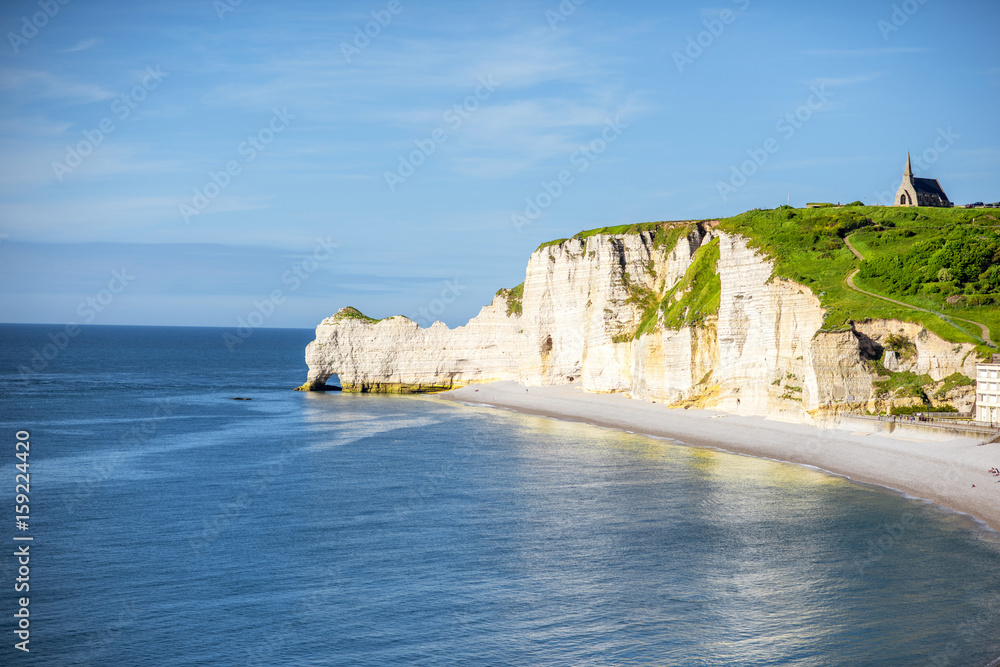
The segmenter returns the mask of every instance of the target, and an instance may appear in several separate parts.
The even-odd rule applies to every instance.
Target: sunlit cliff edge
[[[529,258],[524,284],[501,292],[466,325],[451,330],[440,321],[425,329],[402,315],[376,321],[349,307],[320,323],[305,355],[310,372],[302,390],[323,390],[329,377],[337,375],[344,391],[394,393],[430,392],[495,381],[515,381],[527,386],[574,385],[591,392],[620,393],[643,400],[769,416],[798,422],[843,411],[878,411],[906,405],[946,406],[966,412],[974,400],[972,387],[962,379],[973,377],[980,350],[974,342],[950,342],[916,322],[871,318],[824,328],[827,311],[812,288],[777,275],[773,260],[741,234],[725,231],[714,221],[651,224],[585,233],[540,247]],[[915,385],[893,379],[924,378]]]

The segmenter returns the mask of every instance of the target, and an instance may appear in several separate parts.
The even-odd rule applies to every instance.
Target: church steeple
[[[901,185],[897,191],[894,206],[924,206],[947,207],[953,206],[937,180],[925,177],[917,178],[913,174],[911,157],[908,151],[905,170]]]

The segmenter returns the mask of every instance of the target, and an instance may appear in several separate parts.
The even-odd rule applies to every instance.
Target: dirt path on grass
[[[865,259],[861,253],[852,245],[849,239],[845,237],[844,241],[849,250],[861,261],[865,261]]]
[[[854,282],[854,278],[861,269],[855,268],[846,276],[846,283],[849,288],[862,294],[908,308],[922,312],[932,314],[947,322],[948,318],[974,325],[980,328],[983,340],[991,347],[996,347],[992,341],[990,329],[984,324],[974,321],[943,314],[938,312],[908,304],[900,301],[864,290],[856,286]],[[861,261],[865,261],[864,257],[851,243],[848,237],[844,241],[849,250]]]

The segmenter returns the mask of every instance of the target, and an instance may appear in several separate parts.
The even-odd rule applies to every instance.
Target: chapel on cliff
[[[901,185],[896,194],[894,206],[903,206],[949,207],[953,206],[938,181],[934,179],[914,177],[911,166],[910,156],[908,152],[904,175]]]

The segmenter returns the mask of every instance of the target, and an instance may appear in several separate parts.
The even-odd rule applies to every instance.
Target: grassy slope
[[[659,221],[607,227],[582,231],[571,238],[582,240],[598,235],[614,235],[635,234],[648,231],[657,231],[654,243],[657,248],[668,244],[670,250],[678,239],[689,231],[695,221]],[[541,244],[538,249],[558,245],[571,239],[564,238],[550,241]]]
[[[701,248],[696,255],[695,262],[679,283],[664,294],[654,292],[635,282],[626,272],[624,279],[629,295],[628,302],[636,305],[644,312],[636,331],[624,333],[614,337],[615,342],[629,341],[655,329],[662,310],[664,317],[664,324],[669,328],[677,329],[684,325],[702,321],[706,315],[717,312],[720,298],[720,285],[715,269],[719,254],[717,242],[712,249]],[[571,238],[584,241],[596,235],[618,235],[654,232],[653,246],[665,253],[670,253],[679,241],[693,231],[697,223],[693,221],[660,221],[608,227],[582,231]],[[562,244],[571,239],[558,239],[541,244],[538,250]],[[653,271],[651,262],[649,271]]]
[[[828,329],[847,328],[849,320],[869,318],[892,318],[917,322],[949,341],[978,343],[978,328],[958,322],[948,323],[933,315],[876,300],[848,289],[843,278],[860,263],[843,243],[843,236],[851,235],[852,242],[867,259],[904,254],[918,241],[945,242],[951,229],[976,219],[976,225],[986,228],[999,224],[981,210],[949,209],[918,209],[858,206],[841,208],[807,209],[777,209],[769,211],[752,211],[722,221],[719,227],[725,231],[740,234],[751,239],[751,244],[774,259],[776,275],[810,286],[828,311],[824,327]],[[915,305],[985,323],[1000,334],[1000,310],[995,306],[953,307],[946,304],[942,295],[896,293],[891,286],[875,281],[856,280],[859,287]]]
[[[719,241],[716,239],[698,249],[693,258],[692,263],[683,277],[661,300],[660,307],[663,313],[663,322],[665,327],[671,329],[680,329],[684,326],[704,321],[706,316],[717,314],[721,300],[721,280],[717,272],[717,265],[720,255]]]
[[[954,210],[921,209],[917,219],[911,220],[904,216],[897,216],[895,228],[881,233],[863,230],[852,236],[851,241],[866,258],[904,256],[913,251],[918,244],[931,244],[935,247],[943,247],[958,226],[969,228],[983,234],[995,233],[1000,227],[1000,213],[992,211],[958,209]],[[994,304],[975,306],[960,304],[950,305],[945,301],[948,295],[957,293],[953,285],[927,280],[922,287],[945,291],[929,292],[924,289],[903,293],[897,287],[882,279],[867,277],[862,273],[854,280],[858,286],[869,291],[893,297],[916,306],[986,324],[990,329],[994,339],[1000,338],[1000,307]],[[963,328],[975,335],[979,333],[974,326],[952,321],[954,326]]]
[[[523,298],[524,282],[513,288],[508,289],[502,288],[496,292],[496,296],[505,296],[507,303],[507,316],[509,317],[515,314],[519,316],[523,313]]]
[[[334,321],[338,322],[342,320],[349,319],[359,320],[370,323],[377,323],[382,321],[365,315],[356,308],[348,306],[343,308],[333,316]]]
[[[776,275],[809,286],[827,310],[824,326],[826,330],[847,330],[850,320],[874,319],[896,319],[918,323],[951,342],[981,343],[978,327],[948,318],[954,316],[987,324],[995,338],[1000,338],[1000,305],[968,305],[982,294],[982,285],[971,279],[965,284],[922,282],[906,286],[866,269],[854,279],[860,288],[944,314],[946,318],[877,300],[849,289],[844,278],[862,264],[843,243],[846,235],[870,263],[908,255],[915,276],[921,269],[930,277],[937,271],[929,257],[922,268],[920,257],[913,259],[920,244],[935,251],[944,247],[960,231],[987,240],[1000,238],[1000,212],[989,210],[849,206],[808,209],[783,208],[749,212],[720,221],[720,230],[750,238],[751,245],[774,260]],[[700,251],[695,264],[678,286],[661,295],[630,286],[633,301],[644,309],[644,318],[634,336],[654,329],[661,311],[664,325],[674,328],[718,309],[712,301],[717,291],[705,272],[706,267],[716,265],[711,256]],[[669,251],[692,227],[692,221],[643,223],[602,228],[580,232],[572,238],[584,240],[598,234],[615,235],[656,231],[655,245]],[[963,296],[965,303],[948,304],[947,297]],[[569,240],[560,239],[542,244],[540,249]],[[1000,304],[1000,291],[988,297]],[[991,262],[1000,265],[1000,250]],[[991,351],[981,344],[979,350],[983,355]]]
[[[827,311],[823,327],[828,330],[848,329],[851,320],[894,319],[919,323],[950,342],[981,343],[979,328],[947,317],[960,317],[988,325],[995,340],[1000,338],[1000,214],[990,210],[869,207],[858,206],[752,211],[719,222],[720,230],[747,237],[752,245],[774,261],[776,275],[810,287]],[[717,271],[719,244],[717,240],[700,248],[682,280],[658,294],[624,276],[630,302],[644,311],[637,330],[614,337],[616,343],[632,340],[661,326],[674,329],[703,321],[706,316],[719,312],[721,285]],[[937,384],[927,375],[888,372],[879,362],[869,362],[872,372],[881,377],[875,388],[885,397],[922,399],[919,405],[892,408],[898,414],[927,410],[931,403],[927,393]],[[655,231],[654,245],[667,253],[695,226],[693,221],[646,223],[601,228],[578,233],[572,238],[584,240],[597,234],[616,235]],[[845,277],[860,268],[854,282],[862,289],[944,314],[945,318],[872,298],[847,288]],[[957,372],[941,383],[936,395],[939,399],[953,387],[971,385],[973,381]],[[512,290],[500,290],[508,296],[508,315],[519,310],[522,285]],[[979,252],[974,271],[963,270],[964,257]],[[867,260],[862,264],[844,243],[847,236]],[[801,388],[788,385],[785,397],[796,400]],[[945,268],[950,273],[967,275],[959,280],[940,276]],[[560,239],[542,244],[539,249],[561,244],[569,239]],[[994,351],[982,344],[976,350],[983,356]],[[907,340],[902,339],[897,352],[905,355]],[[936,410],[955,409],[939,405]]]

